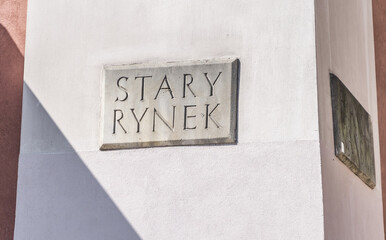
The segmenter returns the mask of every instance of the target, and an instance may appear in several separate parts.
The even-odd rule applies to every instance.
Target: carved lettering
[[[131,110],[134,117],[137,123],[137,133],[141,132],[140,131],[140,123],[145,115],[148,109],[147,107],[138,121],[138,117],[136,116],[134,108],[131,109]]]
[[[186,87],[188,88],[195,98],[196,96],[196,95],[193,91],[190,86],[193,82],[193,76],[190,74],[184,74],[184,78],[183,93],[183,98],[185,98],[186,94]],[[190,77],[190,80],[187,84],[187,78]]]
[[[157,115],[161,120],[170,130],[174,132],[175,120],[176,106],[171,106],[173,107],[173,111],[172,124],[170,125],[165,119],[162,115],[160,115],[156,109],[157,108],[154,108],[153,117],[153,132],[155,132],[155,125],[156,127],[155,121]]]
[[[170,87],[169,83],[167,79],[167,78],[166,74],[160,86],[156,95],[154,99],[157,99],[158,95],[161,89],[162,90],[168,90],[171,96],[171,100],[172,99],[174,98],[173,93]],[[168,87],[162,87],[165,82],[167,86]]]
[[[222,72],[219,72],[219,73],[216,78],[213,82],[213,84],[211,81],[208,76],[208,73],[204,73],[205,76],[210,86],[210,96],[213,96],[214,91],[214,87]]]
[[[113,130],[113,134],[116,134],[116,123],[118,123],[125,133],[126,134],[127,132],[120,122],[123,118],[124,116],[123,111],[119,109],[115,109],[114,111],[114,115]],[[117,112],[120,112],[121,114],[121,116],[118,120],[117,117]]]
[[[141,83],[141,101],[145,100],[144,99],[145,85],[145,78],[150,78],[153,76],[137,76],[139,77],[135,77],[135,79],[140,78],[142,80]]]
[[[192,127],[188,127],[187,125],[189,124],[187,122],[188,118],[194,118],[197,116],[195,115],[188,115],[188,108],[194,108],[197,106],[195,105],[185,105],[184,108],[184,130],[189,129],[196,129],[196,126]]]
[[[124,79],[125,79],[127,83],[128,77],[122,77],[117,80],[117,84],[118,88],[122,90],[125,94],[125,97],[123,99],[119,99],[119,97],[116,98],[115,102],[120,101],[122,102],[128,99],[128,94],[127,89],[120,84],[121,80]]]
[[[206,106],[206,116],[205,129],[207,129],[209,124],[209,119],[211,119],[215,125],[216,125],[218,129],[219,128],[221,127],[219,123],[214,119],[213,119],[211,115],[217,108],[220,104],[217,104],[209,113],[209,105],[211,104],[205,104]]]

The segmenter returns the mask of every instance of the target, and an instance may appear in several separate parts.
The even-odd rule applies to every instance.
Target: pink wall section
[[[27,0],[0,0],[0,154],[0,240],[6,240],[13,239],[16,199],[17,173],[20,138],[20,134],[22,102],[23,70],[24,60],[26,13]]]

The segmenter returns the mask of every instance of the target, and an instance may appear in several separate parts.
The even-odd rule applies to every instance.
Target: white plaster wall
[[[378,240],[384,239],[382,204],[382,196],[378,128],[377,104],[375,70],[372,13],[371,1],[355,0],[316,0],[316,9],[318,86],[322,167],[324,211],[325,240],[358,240],[367,239]],[[376,175],[376,187],[372,190],[368,187],[339,160],[334,156],[334,145],[329,76],[330,72],[336,74],[349,89],[371,116],[373,127]]]
[[[314,1],[267,0],[235,1],[227,0],[203,1],[146,1],[140,0],[54,1],[30,0],[28,7],[22,134],[17,203],[15,239],[272,239],[323,239],[323,215],[317,102]],[[99,152],[98,147],[100,116],[100,82],[102,66],[108,64],[215,58],[226,56],[238,57],[241,62],[239,109],[239,144],[231,146],[176,147]]]

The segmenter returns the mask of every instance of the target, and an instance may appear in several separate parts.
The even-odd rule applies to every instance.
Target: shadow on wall
[[[74,150],[45,110],[29,87],[25,83],[23,98],[23,136],[26,134],[24,124],[28,124],[28,129],[35,131],[38,119],[48,123],[42,132],[27,132],[31,141],[39,141],[50,136],[55,139],[46,139],[47,142],[52,140],[61,144],[66,144],[65,149],[72,149],[63,153],[52,152],[48,153],[24,152],[20,153],[15,235],[16,240],[66,239],[77,240],[83,239],[104,240],[129,240],[137,240],[141,239],[92,174],[79,156]]]
[[[17,47],[15,43],[4,26],[0,24],[0,240],[8,240],[12,239],[14,226],[16,199],[17,174],[19,150],[22,101],[22,89],[23,77],[24,57]]]

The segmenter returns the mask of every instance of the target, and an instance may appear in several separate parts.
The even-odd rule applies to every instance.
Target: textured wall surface
[[[372,8],[371,1],[353,0],[316,0],[316,22],[317,58],[320,140],[322,163],[323,195],[324,208],[325,240],[360,240],[365,239],[384,240],[382,208],[382,194],[379,147],[376,87],[372,14]],[[372,121],[373,129],[376,187],[371,189],[345,165],[335,157],[330,90],[330,72],[336,75],[345,85],[370,115]]]
[[[24,54],[25,28],[27,0],[0,0],[0,239],[8,240],[12,239],[15,219],[16,195],[18,161],[20,141],[21,117],[23,76]]]
[[[295,239],[323,239],[323,213],[317,102],[314,3],[308,0],[208,1],[144,1],[140,0],[56,1],[37,0],[29,3],[28,17],[21,149],[16,217],[15,239]],[[239,144],[229,146],[171,147],[99,152],[99,146],[101,101],[100,96],[102,67],[106,64],[195,60],[219,57],[237,57],[241,61],[239,99]]]
[[[383,197],[383,205],[386,206],[386,138],[386,72],[386,30],[385,26],[386,20],[386,2],[382,0],[373,0],[373,9],[374,33],[375,55],[377,86],[378,111],[379,129],[380,152],[381,162],[382,181]],[[384,214],[384,219],[386,215],[386,209],[385,206],[383,210]]]

